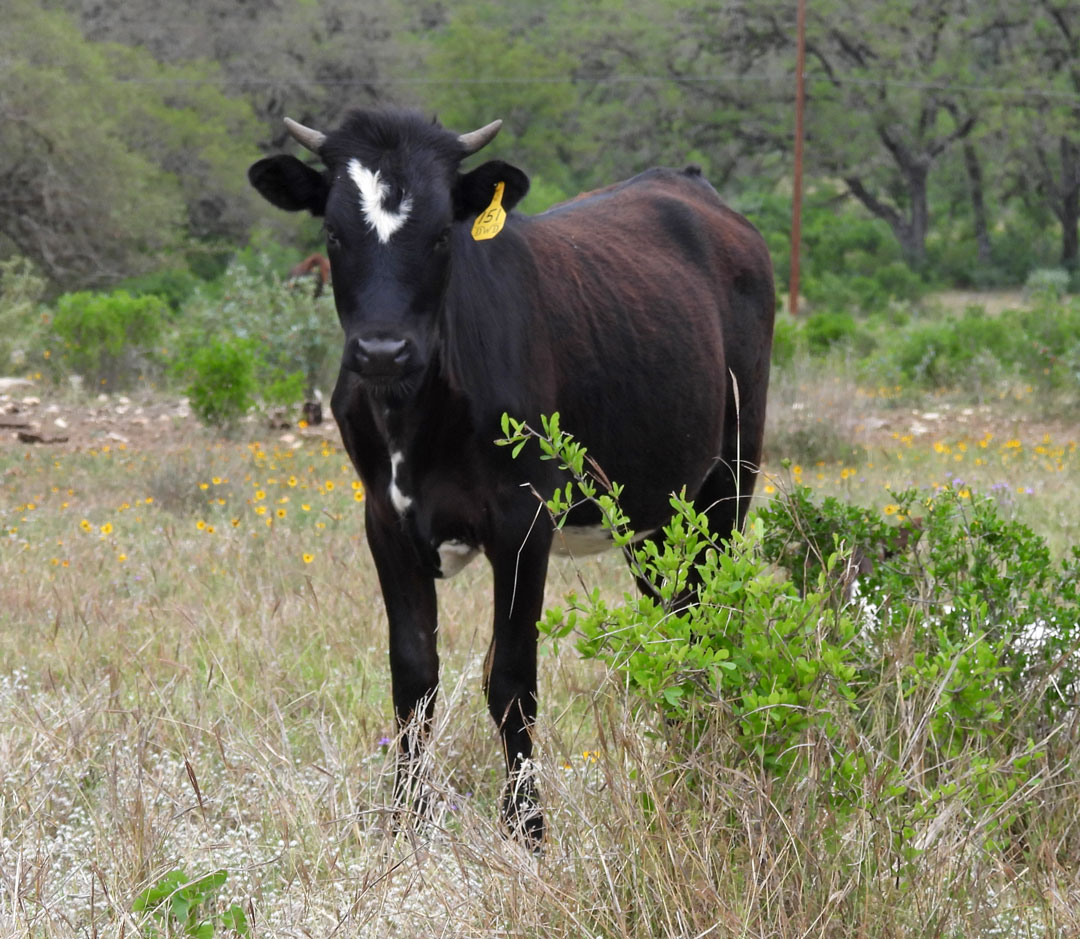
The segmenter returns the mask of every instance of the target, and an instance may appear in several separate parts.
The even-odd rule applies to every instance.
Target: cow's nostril
[[[410,355],[407,341],[398,339],[356,339],[357,360],[362,370],[375,374],[384,374],[397,372],[407,363]]]

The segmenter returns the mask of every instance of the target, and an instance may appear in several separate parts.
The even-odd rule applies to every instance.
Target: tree
[[[1036,14],[1029,19],[1017,52],[1015,74],[1041,86],[1036,105],[1025,114],[1027,126],[1023,138],[1027,143],[1022,152],[1022,165],[1028,188],[1048,205],[1061,226],[1061,264],[1068,269],[1076,270],[1080,264],[1080,8],[1068,0],[1037,0]]]
[[[973,134],[988,103],[978,92],[988,43],[1010,25],[1001,0],[919,0],[905,5],[888,0],[871,0],[855,5],[834,0],[819,0],[809,5],[807,29],[807,154],[810,173],[843,180],[851,194],[876,216],[888,222],[910,265],[918,269],[924,265],[926,239],[931,223],[928,190],[929,176],[940,159]],[[763,0],[753,5],[739,3],[732,42],[765,57],[791,47],[795,31],[795,5],[785,0]]]
[[[31,258],[58,287],[73,287],[116,280],[156,265],[163,255],[179,250],[185,232],[237,234],[250,224],[250,199],[235,169],[252,155],[253,118],[245,105],[228,100],[212,85],[203,84],[211,69],[161,67],[145,52],[111,44],[86,42],[72,19],[62,12],[41,10],[32,0],[11,0],[0,44],[0,117],[4,128],[0,150],[0,255],[19,253]]]
[[[675,9],[660,2],[628,5],[618,0],[566,0],[545,4],[483,1],[456,7],[453,13],[429,25],[428,37],[421,46],[431,100],[443,121],[453,127],[478,126],[497,116],[505,119],[501,152],[527,168],[542,192],[529,208],[539,208],[558,197],[601,186],[659,164],[678,166],[701,162],[713,183],[722,183],[749,149],[731,132],[738,122],[731,103],[740,85],[720,90],[710,76],[720,60],[695,11]]]
[[[985,103],[974,91],[979,77],[977,53],[984,38],[1000,25],[993,4],[924,0],[904,6],[880,0],[852,9],[846,6],[816,7],[811,20],[808,55],[825,74],[810,84],[811,149],[821,170],[841,176],[854,196],[870,211],[890,225],[912,267],[922,267],[925,257],[925,241],[930,225],[927,180],[936,162],[955,145],[966,140],[977,126]],[[975,204],[981,199],[981,189],[975,189]]]
[[[331,126],[345,110],[390,100],[387,74],[399,66],[404,70],[397,38],[400,32],[398,10],[391,0],[310,0],[306,2],[277,1],[239,4],[234,0],[191,0],[182,4],[167,0],[66,0],[68,8],[77,13],[87,38],[143,48],[164,64],[215,61],[221,71],[213,80],[218,88],[232,97],[244,97],[264,124],[260,142],[262,149],[279,149],[291,142],[280,119],[285,115],[315,126]]]

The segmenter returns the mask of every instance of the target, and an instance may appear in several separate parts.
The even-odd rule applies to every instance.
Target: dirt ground
[[[122,445],[137,450],[167,447],[188,439],[200,426],[184,398],[144,398],[102,394],[95,399],[82,400],[53,388],[27,383],[23,380],[0,379],[0,448],[46,447],[62,453]],[[319,424],[303,422],[301,409],[297,406],[292,413],[282,410],[269,418],[265,416],[248,418],[249,427],[242,430],[242,437],[275,434],[281,436],[291,434],[298,439],[310,437],[339,441],[340,437],[327,407],[323,408],[324,420]]]
[[[0,448],[47,447],[64,453],[121,445],[137,450],[181,446],[201,429],[185,398],[143,398],[103,394],[94,399],[82,399],[50,387],[0,377]],[[1016,439],[1025,444],[1036,444],[1048,438],[1058,442],[1080,439],[1080,423],[1033,417],[1030,404],[1018,409],[1006,401],[980,406],[965,406],[939,402],[921,408],[893,407],[868,401],[831,407],[827,402],[788,403],[778,400],[770,403],[772,424],[790,430],[793,424],[811,428],[817,423],[826,422],[854,446],[889,448],[902,438],[929,443],[939,439],[979,439],[988,433],[998,440]],[[289,442],[311,437],[340,443],[340,435],[326,406],[322,423],[305,423],[299,406],[290,412],[283,410],[271,417],[250,417],[239,435],[244,438],[275,435]]]

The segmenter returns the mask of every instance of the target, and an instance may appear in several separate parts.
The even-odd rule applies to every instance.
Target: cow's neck
[[[371,403],[376,422],[391,461],[391,471],[403,493],[420,467],[430,467],[464,444],[463,437],[471,431],[467,409],[463,400],[451,390],[434,366],[418,392],[407,401],[391,403],[375,399]]]

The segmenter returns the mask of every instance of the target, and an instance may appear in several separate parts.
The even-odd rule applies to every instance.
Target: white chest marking
[[[399,451],[391,453],[392,478],[389,489],[390,498],[397,512],[403,515],[411,507],[413,500],[399,488],[397,480],[398,472],[404,460],[403,454]]]
[[[442,578],[450,578],[460,572],[478,553],[478,549],[464,542],[455,539],[442,542],[437,548],[439,558],[440,570]]]
[[[387,244],[391,236],[401,228],[407,220],[412,207],[412,196],[404,196],[397,209],[392,211],[385,209],[383,203],[389,192],[389,185],[380,178],[380,171],[371,171],[354,158],[349,161],[347,168],[348,174],[358,188],[360,207],[368,226],[374,231],[382,244]]]

